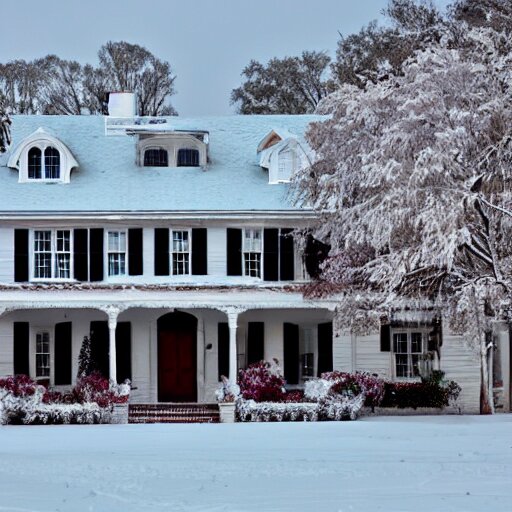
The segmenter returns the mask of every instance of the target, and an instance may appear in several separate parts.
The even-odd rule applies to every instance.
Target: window
[[[262,236],[261,229],[244,229],[243,248],[244,274],[246,276],[261,278],[261,265],[262,243]]]
[[[50,346],[49,333],[46,331],[42,331],[36,333],[36,377],[50,377]]]
[[[177,162],[178,167],[184,166],[185,167],[195,167],[199,166],[199,151],[195,149],[181,149],[178,151]]]
[[[190,238],[188,230],[172,230],[171,262],[172,270],[172,275],[186,275],[190,274]]]
[[[107,244],[108,248],[108,276],[124,276],[126,273],[126,231],[108,231],[108,240]]]
[[[31,147],[28,153],[28,180],[60,180],[60,154],[58,150],[51,146],[47,146],[44,150],[44,160],[42,157],[42,150],[38,147]]]
[[[50,146],[45,149],[44,153],[45,159],[44,157],[45,162],[44,166],[45,170],[45,179],[50,180],[56,179],[60,179],[60,152],[55,148]]]
[[[28,153],[28,179],[41,179],[42,164],[41,160],[42,156],[41,151],[38,147],[32,147]]]
[[[165,149],[159,148],[149,149],[145,150],[144,155],[144,166],[163,167],[168,167],[168,153]]]
[[[71,238],[69,230],[57,230],[53,231],[49,230],[38,230],[34,231],[33,248],[33,274],[35,279],[71,279]]]
[[[422,359],[422,355],[426,352],[428,331],[414,330],[407,330],[393,331],[393,349],[395,360],[395,373],[398,378],[420,377],[420,362]]]

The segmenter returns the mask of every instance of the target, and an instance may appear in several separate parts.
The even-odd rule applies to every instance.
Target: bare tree
[[[329,83],[326,76],[330,59],[325,52],[312,52],[304,51],[301,57],[286,57],[282,59],[274,58],[265,65],[253,60],[244,68],[242,75],[245,80],[243,84],[231,92],[231,103],[237,105],[238,112],[242,114],[303,114],[313,112],[319,102],[329,92]]]

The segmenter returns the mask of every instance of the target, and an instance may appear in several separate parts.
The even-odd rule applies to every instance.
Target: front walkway
[[[512,471],[512,415],[491,417],[460,416],[364,419],[354,422],[333,423],[178,425],[125,425],[34,427],[0,427],[0,511],[46,512],[53,511],[195,511],[370,511],[510,511],[512,501],[510,478]]]

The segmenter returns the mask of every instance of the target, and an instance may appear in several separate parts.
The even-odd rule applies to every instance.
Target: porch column
[[[109,338],[109,371],[110,379],[117,383],[117,376],[116,353],[116,335],[117,319],[120,312],[118,308],[109,308],[107,312],[108,316]]]
[[[227,312],[228,319],[229,333],[229,380],[233,383],[237,383],[237,336],[238,318],[239,312],[236,310],[231,310]]]

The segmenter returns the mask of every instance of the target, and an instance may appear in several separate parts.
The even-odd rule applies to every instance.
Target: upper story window
[[[168,159],[168,151],[162,148],[151,148],[145,150],[144,155],[144,166],[159,167],[168,167],[169,164]]]
[[[246,228],[244,231],[243,246],[243,256],[244,274],[245,276],[261,278],[262,247],[262,233],[261,229]]]
[[[33,273],[34,279],[71,279],[71,234],[70,230],[37,230],[33,232]]]
[[[19,182],[52,182],[69,183],[72,168],[78,168],[78,164],[69,150],[61,141],[41,128],[19,143],[11,154],[8,161],[8,167],[18,169],[19,171]]]
[[[107,240],[108,276],[126,276],[126,231],[108,231]]]
[[[172,230],[171,260],[172,270],[172,275],[186,275],[190,274],[190,238],[188,230]]]
[[[177,161],[177,167],[195,167],[199,166],[199,151],[195,149],[188,149],[184,148],[178,150]]]

